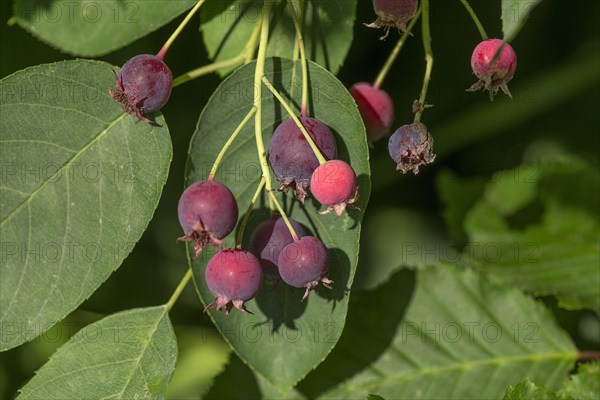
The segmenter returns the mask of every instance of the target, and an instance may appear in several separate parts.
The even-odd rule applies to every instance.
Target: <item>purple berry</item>
[[[383,90],[375,87],[368,83],[360,82],[353,85],[349,90],[356,102],[360,113],[366,128],[367,138],[371,143],[385,136],[389,131],[394,119],[394,107],[393,102],[389,95]]]
[[[305,287],[306,289],[302,301],[306,299],[309,294],[311,289],[320,283],[329,288],[332,281],[323,276],[327,273],[328,256],[327,250],[323,243],[315,237],[309,236],[305,236],[286,246],[279,255],[278,264],[279,272],[283,280],[288,284],[294,287],[300,288]]]
[[[424,124],[420,123],[415,123],[401,126],[390,138],[388,145],[389,153],[391,157],[397,164],[397,169],[404,173],[411,171],[415,174],[418,174],[420,166],[432,163],[436,157],[433,151],[433,139]]]
[[[356,174],[350,165],[341,160],[330,160],[318,167],[314,172],[311,178],[310,190],[317,201],[329,208],[321,214],[328,213],[333,209],[338,217],[342,214],[348,204],[353,204],[358,198],[358,190]]]
[[[269,161],[284,190],[291,187],[299,201],[303,203],[312,173],[319,166],[319,162],[302,133],[293,120],[289,119],[281,123],[274,132],[269,145]],[[316,119],[308,117],[299,117],[301,122],[326,159],[336,158],[336,143],[332,131],[324,124]]]
[[[474,74],[480,80],[466,90],[473,91],[481,89],[488,90],[492,101],[499,88],[507,95],[512,98],[510,91],[508,88],[507,83],[512,79],[517,66],[517,56],[510,44],[506,43],[499,39],[489,39],[478,44],[474,50],[471,59],[471,66]],[[501,47],[502,49],[496,61],[492,63],[494,57]]]
[[[415,16],[418,6],[418,0],[373,0],[373,6],[378,20],[366,26],[373,28],[379,28],[384,27],[386,34],[380,39],[385,39],[391,27],[395,27],[404,32],[405,32],[407,28],[406,24]]]
[[[150,123],[155,123],[141,114],[150,113],[156,111],[163,107],[167,102],[170,96],[172,87],[172,75],[170,70],[161,58],[148,54],[142,54],[134,57],[127,61],[116,75],[116,91],[110,90],[110,93],[113,99],[122,106],[125,112],[135,116],[140,120]]]
[[[222,239],[234,229],[238,218],[238,209],[236,201],[230,190],[223,184],[210,180],[195,182],[187,188],[181,196],[178,205],[178,216],[185,235],[178,240],[194,242],[194,257],[195,259],[206,245],[219,246]]]
[[[245,312],[249,312],[244,305],[245,302],[253,298],[258,291],[262,282],[262,269],[259,260],[250,252],[238,248],[234,249],[224,249],[215,254],[209,261],[205,273],[205,277],[207,285],[215,297],[214,302],[210,303],[204,310],[205,312],[212,307],[216,307],[218,311],[225,306],[226,316],[233,307]]]
[[[293,239],[283,219],[280,217],[273,216],[268,220],[263,222],[256,227],[251,237],[249,247],[249,251],[259,258],[265,275],[272,278],[279,278],[278,268],[277,264],[279,256],[284,247],[293,242]],[[302,226],[297,222],[290,218],[289,219],[297,236],[302,237],[306,235]]]

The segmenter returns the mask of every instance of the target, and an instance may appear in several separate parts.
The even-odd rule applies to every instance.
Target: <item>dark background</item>
[[[432,33],[435,64],[427,102],[436,106],[425,112],[423,120],[428,126],[441,153],[435,164],[425,169],[416,177],[397,174],[387,154],[386,140],[376,143],[372,151],[373,194],[365,218],[378,207],[393,206],[422,212],[436,219],[441,219],[441,205],[435,189],[435,176],[441,169],[448,168],[464,177],[485,177],[498,170],[512,167],[520,163],[524,152],[533,143],[545,141],[579,155],[597,165],[600,153],[600,85],[600,65],[595,66],[599,74],[594,84],[574,93],[567,91],[552,101],[542,96],[547,85],[568,83],[571,78],[567,66],[582,62],[600,51],[600,2],[593,0],[546,0],[541,2],[513,44],[519,57],[516,75],[510,85],[515,98],[513,105],[489,120],[459,124],[455,122],[495,105],[501,108],[508,100],[501,95],[492,106],[486,93],[467,93],[463,90],[475,82],[469,64],[472,49],[480,40],[478,32],[458,0],[432,0]],[[186,270],[184,247],[174,242],[181,233],[175,210],[183,185],[183,173],[188,145],[201,109],[221,80],[215,75],[209,75],[176,88],[163,111],[173,140],[174,154],[169,178],[154,219],[131,255],[97,292],[63,323],[61,333],[71,333],[107,314],[130,308],[161,304],[167,300]],[[347,59],[337,77],[348,86],[359,81],[372,81],[396,42],[397,32],[391,32],[387,41],[378,41],[381,32],[362,26],[375,18],[370,0],[359,0],[354,40]],[[11,14],[11,2],[2,1],[0,23],[0,78],[29,66],[74,58],[42,43],[17,26],[6,26]],[[419,29],[407,43],[383,85],[396,103],[396,127],[412,121],[411,103],[419,94],[425,67]],[[0,398],[10,398],[67,338],[65,334],[55,334],[31,342],[2,354],[0,365]],[[175,76],[210,62],[203,47],[196,18],[174,44],[166,58]],[[560,322],[573,336],[581,349],[598,349],[600,330],[597,318],[590,313],[558,311],[551,299],[545,299],[553,308]],[[145,38],[100,59],[120,66],[135,54],[156,52],[181,21],[181,17]],[[202,306],[190,284],[171,314],[175,325],[210,326],[210,322],[202,313]],[[501,37],[500,2],[496,0],[471,0],[490,37]],[[558,78],[549,82],[541,78],[551,70]],[[518,110],[534,110],[517,119]]]

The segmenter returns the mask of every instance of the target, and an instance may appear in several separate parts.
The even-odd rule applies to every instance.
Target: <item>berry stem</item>
[[[429,0],[423,0],[421,4],[422,10],[422,36],[425,53],[426,66],[424,78],[421,93],[419,99],[419,107],[415,115],[414,122],[416,123],[420,122],[421,116],[426,106],[426,97],[431,76],[431,72],[433,67],[433,54],[431,46],[431,39],[429,19]]]
[[[190,268],[189,267],[186,273],[178,285],[170,298],[166,304],[167,310],[170,311],[175,303],[177,301],[181,294],[183,290],[192,277],[192,269]]]
[[[395,46],[378,75],[376,79],[373,84],[374,87],[378,89],[380,88],[389,71],[391,67],[395,61],[403,46],[406,41],[411,34],[411,31],[414,26],[419,18],[421,13],[421,8],[420,6],[415,15],[409,24],[406,31],[402,35]]]
[[[179,76],[173,80],[173,88],[189,81],[219,70],[231,67],[237,67],[243,63],[248,64],[253,58],[255,49],[260,34],[261,20],[256,24],[252,34],[243,51],[238,55],[232,58],[206,65],[185,73]]]
[[[265,185],[265,180],[263,176],[256,190],[256,191],[251,200],[248,208],[240,226],[236,239],[236,244],[241,246],[243,238],[244,233],[250,216],[255,204]]]
[[[313,152],[318,160],[320,164],[324,164],[326,161],[320,150],[315,143],[292,109],[289,105],[281,95],[273,86],[265,76],[263,76],[262,79],[263,84],[269,89],[278,100],[281,104],[286,110],[290,116],[294,121],[302,133],[309,144]]]
[[[306,56],[304,42],[302,34],[302,30],[300,22],[300,18],[295,9],[293,4],[291,0],[288,0],[288,4],[291,10],[293,20],[296,33],[296,38],[300,53],[302,73],[302,84],[301,107],[301,114],[303,117],[307,117],[308,94],[308,69]]]
[[[247,123],[254,115],[258,111],[254,105],[231,135],[227,141],[223,146],[214,163],[207,179],[209,180],[213,180],[216,174],[218,168],[224,156],[231,145],[237,136]]]
[[[481,36],[482,40],[487,40],[488,36],[480,21],[472,8],[469,4],[467,0],[460,0],[461,2],[464,6],[471,17],[473,21],[477,27]]]
[[[261,79],[264,75],[264,71],[269,34],[269,29],[271,5],[271,1],[265,1],[263,6],[260,39],[255,71],[254,82],[254,107],[256,108],[255,123],[255,137],[257,150],[263,177],[265,181],[267,191],[270,192],[271,188],[271,178],[264,145],[262,129],[262,90]]]
[[[297,235],[286,214],[272,191],[269,191],[268,193],[273,202],[277,208],[287,227],[294,241],[298,240],[298,236]]]
[[[199,9],[206,0],[199,0],[196,4],[190,11],[178,27],[169,38],[160,50],[156,56],[162,60],[166,54],[172,44],[176,39],[193,16]]]

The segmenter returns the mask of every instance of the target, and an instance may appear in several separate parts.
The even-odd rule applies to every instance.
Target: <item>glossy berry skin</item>
[[[109,90],[113,99],[122,106],[125,112],[135,116],[140,120],[150,123],[155,122],[143,116],[143,114],[153,112],[162,108],[167,102],[170,96],[172,87],[172,75],[170,70],[161,58],[148,54],[142,54],[134,57],[127,61],[116,75],[116,91]]]
[[[224,185],[213,180],[205,180],[190,185],[181,196],[178,205],[178,216],[185,235],[178,240],[194,242],[194,257],[195,259],[206,245],[219,246],[222,239],[234,229],[238,218],[238,209],[236,201],[230,190]]]
[[[424,124],[420,123],[415,123],[401,126],[390,138],[388,145],[389,153],[391,157],[397,164],[397,169],[404,173],[411,171],[415,174],[418,174],[420,166],[432,163],[436,157],[433,151],[433,139]]]
[[[225,306],[226,314],[234,307],[244,312],[249,312],[244,305],[245,302],[253,298],[260,288],[262,281],[262,269],[259,261],[253,254],[248,251],[237,248],[233,249],[224,249],[215,254],[208,262],[205,272],[205,277],[207,285],[215,297],[214,301],[206,307],[204,311],[216,306],[218,311]]]
[[[312,236],[304,236],[285,247],[279,255],[278,264],[279,272],[283,280],[288,284],[294,287],[300,288],[305,287],[306,289],[302,301],[308,297],[310,290],[320,282],[327,287],[334,282],[323,276],[327,273],[328,256],[327,249],[320,240]]]
[[[353,204],[358,198],[357,176],[351,166],[342,160],[330,160],[318,167],[314,172],[311,178],[310,190],[317,201],[329,208],[321,214],[327,213],[333,210],[338,217],[342,214],[348,204]]]
[[[279,278],[279,274],[277,264],[279,256],[284,247],[293,242],[293,239],[283,219],[280,217],[273,216],[268,220],[263,222],[256,227],[251,237],[249,247],[249,251],[259,258],[265,275],[271,278]],[[301,238],[306,235],[304,228],[297,222],[293,219],[289,218],[291,224],[297,236]]]
[[[386,31],[385,35],[380,39],[385,39],[391,27],[395,27],[404,32],[407,28],[406,24],[415,16],[418,6],[418,0],[373,0],[373,4],[374,10],[377,16],[377,20],[366,26],[373,28],[385,27]]]
[[[480,80],[466,90],[473,91],[481,89],[490,91],[490,98],[492,101],[499,88],[508,96],[512,97],[507,84],[513,77],[517,66],[517,56],[510,44],[505,44],[497,60],[493,64],[492,61],[496,53],[504,43],[501,39],[490,39],[481,42],[477,45],[472,54],[471,61],[471,67],[475,76]]]
[[[392,125],[394,118],[394,106],[391,97],[383,90],[375,87],[368,83],[360,82],[353,85],[349,90],[357,105],[366,129],[367,138],[369,142],[374,142],[386,135],[389,131]]]
[[[281,123],[274,132],[269,145],[269,161],[278,179],[282,185],[282,189],[292,188],[299,201],[303,202],[308,188],[313,171],[319,166],[319,162],[305,138],[292,118]],[[336,157],[336,143],[332,131],[324,124],[316,119],[308,117],[300,117],[299,119],[325,158],[331,159]]]

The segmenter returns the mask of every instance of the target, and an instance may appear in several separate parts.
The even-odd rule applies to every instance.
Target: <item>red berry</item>
[[[387,33],[380,39],[384,39],[388,34],[390,27],[395,27],[404,32],[407,28],[406,24],[415,16],[418,6],[418,0],[373,0],[374,9],[378,20],[366,26],[373,28],[385,27]]]
[[[305,236],[286,246],[280,254],[278,261],[279,272],[283,280],[288,284],[294,287],[300,288],[305,287],[306,289],[302,301],[306,299],[309,294],[311,289],[316,286],[320,282],[327,287],[334,282],[323,276],[327,273],[328,256],[326,248],[320,240],[315,237],[309,236]]]
[[[473,72],[479,81],[470,87],[467,91],[475,91],[481,89],[490,91],[490,99],[493,99],[499,88],[508,96],[512,97],[507,85],[508,82],[512,79],[517,66],[517,56],[510,44],[506,43],[499,39],[489,39],[478,44],[474,50],[471,59],[471,65]],[[503,45],[504,45],[496,61],[492,63],[495,55]]]
[[[293,120],[289,119],[281,123],[276,129],[271,139],[269,147],[269,161],[284,190],[292,187],[297,198],[303,203],[313,170],[319,166],[319,162],[303,134]],[[299,119],[326,159],[336,158],[336,143],[332,132],[326,125],[316,119],[308,117],[300,117]]]
[[[178,240],[190,241],[194,242],[194,257],[195,259],[206,245],[219,246],[222,239],[234,229],[238,218],[238,209],[236,201],[230,190],[223,184],[210,180],[195,182],[187,188],[181,196],[178,205],[178,216],[185,235]]]
[[[156,111],[163,107],[167,102],[170,96],[172,87],[172,75],[170,70],[161,58],[148,54],[142,54],[134,57],[127,61],[116,75],[116,91],[109,91],[114,100],[122,106],[124,111],[135,116],[140,120],[151,123],[155,123],[141,114],[150,113]]]
[[[356,102],[363,121],[365,125],[367,137],[371,143],[385,136],[389,131],[394,119],[394,107],[393,102],[389,95],[383,90],[375,87],[368,83],[362,82],[353,85],[349,90]]]
[[[293,242],[292,236],[283,219],[279,217],[274,216],[268,220],[263,222],[257,226],[252,235],[250,240],[249,249],[253,254],[259,258],[265,275],[270,277],[279,278],[278,268],[277,264],[279,256],[284,247]],[[296,234],[299,238],[305,236],[306,233],[301,225],[290,217],[289,220]]]
[[[253,298],[258,291],[262,282],[262,270],[259,260],[249,251],[237,249],[225,249],[218,252],[209,260],[205,273],[206,283],[216,299],[206,307],[204,311],[206,311],[215,305],[218,311],[225,306],[226,316],[233,307],[245,312],[249,312],[244,305],[245,302]]]
[[[420,166],[432,163],[436,157],[433,151],[433,139],[424,124],[420,123],[414,123],[407,125],[401,126],[390,138],[388,145],[389,153],[391,157],[397,164],[397,169],[404,173],[412,170],[414,174],[418,174]]]
[[[356,174],[350,165],[341,160],[330,160],[318,167],[314,172],[311,178],[310,190],[317,201],[329,208],[323,213],[327,213],[334,209],[337,216],[341,215],[348,204],[352,204],[358,199],[358,190]]]

